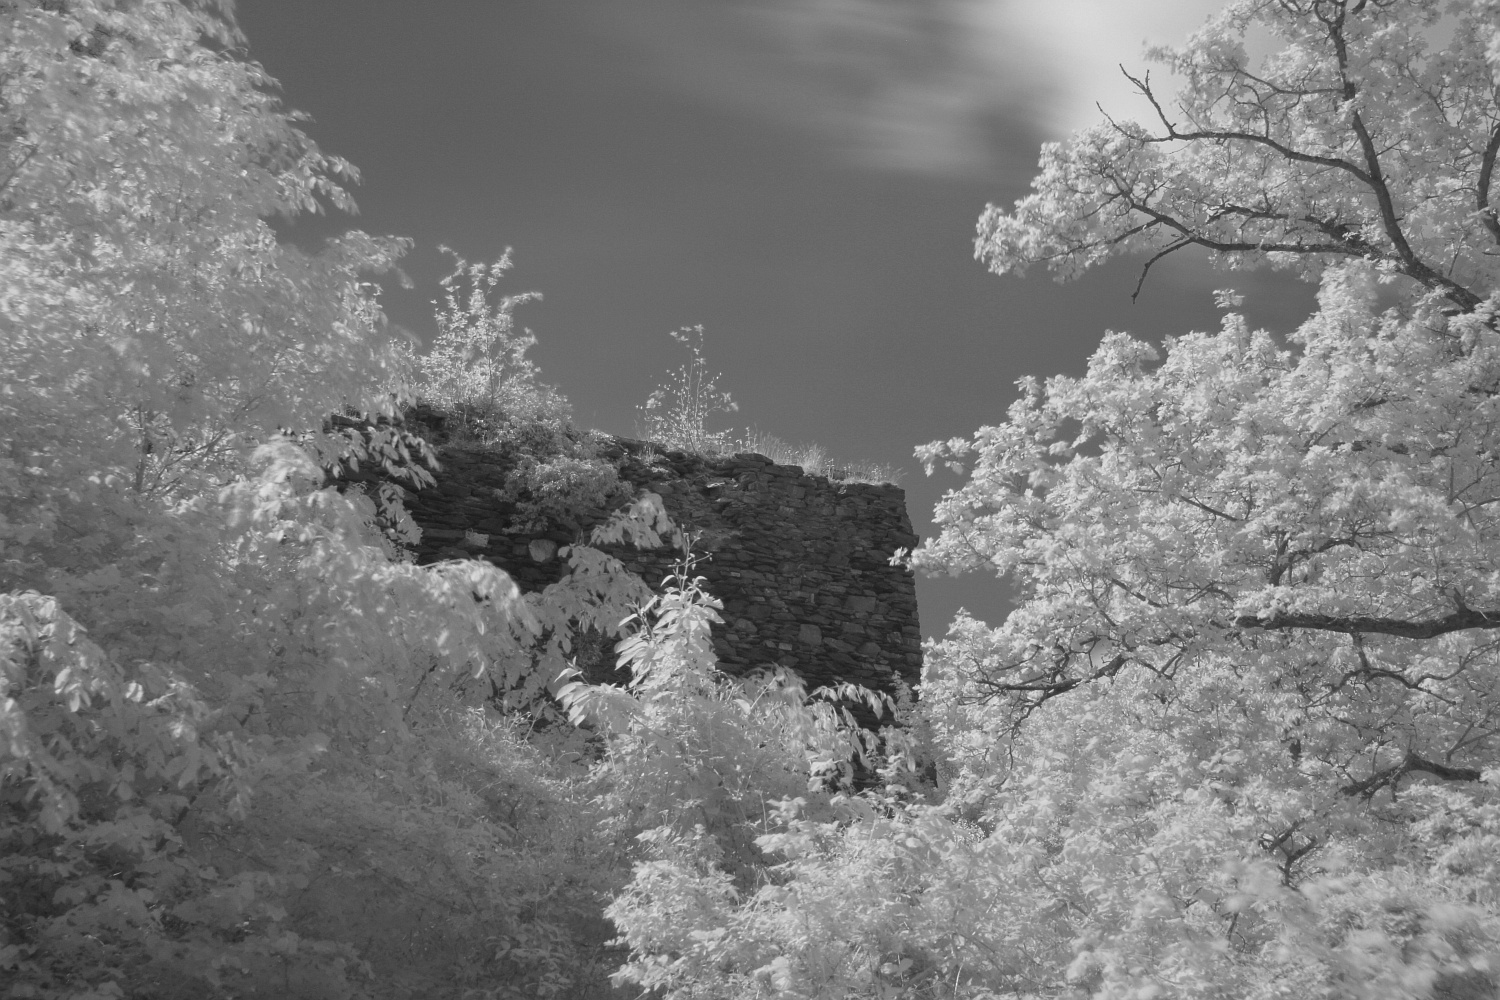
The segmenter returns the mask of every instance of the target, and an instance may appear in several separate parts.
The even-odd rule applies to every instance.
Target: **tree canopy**
[[[1443,5],[1436,0],[1234,0],[1180,50],[1157,49],[1153,57],[1183,78],[1183,90],[1170,102],[1158,94],[1148,74],[1128,76],[1152,111],[1147,123],[1108,120],[1063,143],[1045,145],[1033,193],[1008,212],[992,204],[980,219],[977,253],[996,273],[1017,273],[1041,263],[1065,279],[1115,254],[1148,251],[1150,263],[1187,246],[1205,248],[1230,267],[1270,263],[1315,278],[1329,265],[1350,261],[1374,261],[1383,274],[1402,275],[1469,312],[1495,290],[1493,256],[1500,247],[1500,221],[1492,200],[1500,135],[1495,108],[1496,25],[1500,11],[1491,1]],[[1282,46],[1259,65],[1251,65],[1246,40],[1253,29]]]
[[[940,533],[909,556],[925,571],[994,573],[1014,586],[1016,608],[997,626],[964,615],[927,652],[919,705],[903,699],[884,741],[854,730],[834,701],[868,695],[851,687],[809,695],[785,673],[737,683],[716,672],[710,635],[716,604],[685,561],[657,595],[596,545],[682,539],[654,495],[630,493],[538,376],[497,285],[508,263],[458,264],[439,309],[436,348],[418,359],[385,328],[374,281],[405,243],[352,232],[309,254],[278,240],[273,217],[349,206],[353,167],[318,151],[242,51],[229,4],[192,0],[0,0],[0,931],[0,967],[17,997],[76,1000],[129,996],[558,996],[602,991],[601,970],[669,998],[1479,998],[1500,991],[1500,241],[1492,188],[1500,140],[1500,6],[1489,0],[1236,0],[1180,49],[1156,53],[1188,86],[1174,103],[1139,75],[1149,122],[1109,121],[1045,150],[1031,196],[982,216],[977,251],[999,273],[1044,263],[1066,279],[1115,254],[1208,250],[1222,265],[1289,267],[1320,286],[1317,311],[1288,336],[1251,328],[1226,290],[1220,329],[1159,338],[1107,332],[1083,376],[1023,380],[1003,422],[918,452],[965,477],[936,510]],[[457,409],[468,446],[501,446],[521,457],[502,492],[525,523],[565,524],[570,503],[617,507],[596,529],[576,528],[560,582],[525,596],[498,567],[464,558],[414,566],[397,482],[368,493],[327,469],[373,461],[411,482],[426,475],[393,421],[412,397]],[[568,664],[573,635],[584,628],[616,637],[627,684],[587,685]],[[1245,50],[1264,36],[1276,49],[1253,66]]]
[[[575,628],[613,634],[650,591],[581,531],[565,557],[570,571],[543,594],[523,595],[497,566],[465,559],[418,567],[397,543],[417,529],[401,511],[399,479],[420,483],[427,472],[393,423],[416,366],[383,320],[375,278],[398,260],[406,241],[349,231],[312,253],[280,241],[272,222],[314,210],[349,210],[353,167],[319,151],[277,99],[273,80],[243,55],[230,3],[165,0],[10,0],[0,3],[0,975],[10,996],[95,1000],[126,996],[346,997],[457,991],[485,978],[537,996],[589,975],[599,894],[619,880],[581,779],[527,741],[525,725],[482,708],[533,699],[558,675]],[[508,338],[508,305],[488,302],[498,266],[468,272],[474,295],[448,298],[438,375],[449,375],[499,340],[507,362],[523,361],[524,340]],[[600,536],[652,545],[672,529],[653,496],[630,497]],[[384,465],[392,477],[374,496],[325,475],[339,463]],[[564,409],[527,366],[512,364],[506,392]],[[566,858],[598,855],[606,860],[580,872]],[[555,900],[545,915],[517,900]]]
[[[693,920],[716,931],[639,959],[632,975],[675,996],[1480,997],[1494,994],[1500,958],[1500,574],[1500,439],[1500,231],[1491,197],[1500,132],[1500,8],[1485,0],[1237,0],[1179,49],[1154,53],[1186,82],[1172,102],[1144,74],[1134,77],[1151,115],[1146,123],[1110,120],[1044,150],[1032,193],[1008,211],[991,205],[980,220],[977,255],[1001,274],[1043,264],[1067,279],[1112,256],[1205,248],[1225,267],[1282,266],[1320,283],[1318,310],[1287,338],[1250,328],[1227,290],[1220,330],[1148,339],[1107,332],[1083,376],[1024,380],[1002,423],[918,450],[925,462],[965,476],[935,512],[940,533],[911,555],[928,572],[993,572],[1015,587],[1015,609],[996,627],[963,615],[927,653],[920,702],[940,790],[924,800],[909,777],[831,824],[790,814],[764,843],[785,859],[767,886],[736,899],[684,865],[629,898],[625,937],[648,946],[690,899],[712,911]],[[1263,36],[1276,50],[1252,65],[1246,40]]]
[[[0,8],[4,63],[0,161],[0,318],[6,332],[0,417],[6,422],[10,467],[20,477],[120,477],[135,491],[163,489],[243,442],[247,434],[264,438],[283,428],[316,428],[332,405],[380,409],[394,376],[391,347],[369,277],[389,267],[403,251],[403,242],[351,232],[312,255],[277,240],[269,220],[329,208],[352,209],[345,184],[358,176],[350,164],[322,153],[279,105],[261,68],[231,55],[241,37],[218,4],[17,1]]]

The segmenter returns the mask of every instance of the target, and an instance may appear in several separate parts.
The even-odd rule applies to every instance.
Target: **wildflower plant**
[[[739,409],[730,393],[721,391],[716,382],[723,375],[709,373],[703,350],[704,329],[701,325],[679,329],[670,335],[688,348],[692,357],[664,383],[658,386],[639,409],[646,438],[670,448],[706,454],[721,453],[732,449],[734,437],[731,431],[709,431],[707,424],[715,414],[735,412]]]

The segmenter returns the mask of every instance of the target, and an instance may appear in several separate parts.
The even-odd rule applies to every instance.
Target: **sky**
[[[988,202],[1008,205],[1027,192],[1041,146],[1100,119],[1097,103],[1117,118],[1144,115],[1118,69],[1144,70],[1146,45],[1179,44],[1218,7],[1207,0],[373,0],[238,0],[249,55],[280,81],[285,104],[310,116],[304,128],[323,148],[360,168],[359,215],[305,220],[288,236],[310,242],[351,227],[415,240],[404,268],[413,288],[389,287],[384,300],[390,319],[422,340],[435,333],[431,304],[450,265],[440,246],[481,262],[514,248],[508,291],[542,293],[518,310],[544,378],[572,400],[579,425],[634,437],[639,403],[687,357],[669,332],[702,323],[708,360],[740,407],[725,423],[900,468],[915,530],[930,537],[933,504],[961,481],[947,471],[924,477],[912,449],[1001,422],[1023,375],[1079,374],[1106,329],[1153,338],[1218,327],[1213,289],[1237,288],[1251,323],[1285,334],[1313,309],[1313,289],[1281,274],[1217,271],[1181,253],[1159,263],[1136,303],[1130,298],[1142,261],[1118,261],[1065,286],[1038,272],[1022,278],[992,276],[973,256],[974,224]],[[1008,588],[992,578],[918,579],[923,634],[941,636],[959,606],[996,625],[1007,609]]]

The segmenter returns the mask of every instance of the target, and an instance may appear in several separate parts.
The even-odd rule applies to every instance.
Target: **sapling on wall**
[[[597,515],[631,499],[614,464],[599,456],[601,434],[576,429],[570,422],[571,406],[558,390],[539,381],[540,371],[527,355],[537,338],[515,326],[514,311],[517,305],[540,298],[536,293],[501,295],[498,287],[511,265],[509,252],[490,264],[472,263],[448,250],[455,260],[455,270],[443,280],[444,298],[434,304],[438,335],[425,353],[407,360],[415,401],[441,413],[443,438],[448,445],[485,448],[512,467],[500,499],[515,505],[511,526],[520,533],[558,527],[581,531],[581,515]]]
[[[719,390],[717,382],[722,375],[709,372],[703,350],[704,328],[700,325],[671,332],[673,339],[688,347],[690,359],[671,374],[667,382],[657,387],[639,409],[645,436],[651,441],[673,449],[706,454],[717,454],[729,448],[735,439],[731,431],[709,431],[708,424],[716,415],[738,411],[738,407],[730,393]]]

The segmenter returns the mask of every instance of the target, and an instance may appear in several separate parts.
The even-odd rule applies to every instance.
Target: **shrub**
[[[531,332],[515,330],[514,307],[540,297],[535,292],[493,299],[500,282],[512,265],[509,251],[492,264],[472,263],[444,248],[455,259],[454,271],[440,282],[445,292],[441,304],[434,302],[438,334],[427,353],[414,360],[414,396],[449,416],[460,438],[488,441],[516,434],[515,425],[537,424],[554,429],[566,425],[571,406],[558,391],[537,381],[538,369],[525,354],[536,342]]]
[[[513,468],[497,498],[515,505],[511,529],[529,533],[559,526],[580,532],[584,516],[613,508],[629,498],[629,484],[621,482],[615,465],[599,456],[599,434],[578,432],[569,421],[571,406],[559,391],[538,381],[539,370],[525,354],[536,342],[529,332],[517,333],[513,315],[516,305],[540,297],[532,293],[496,298],[496,289],[511,264],[509,252],[492,264],[472,264],[455,254],[455,271],[443,280],[444,300],[434,304],[439,334],[426,354],[411,360],[416,400],[441,413],[444,443],[490,449]]]

